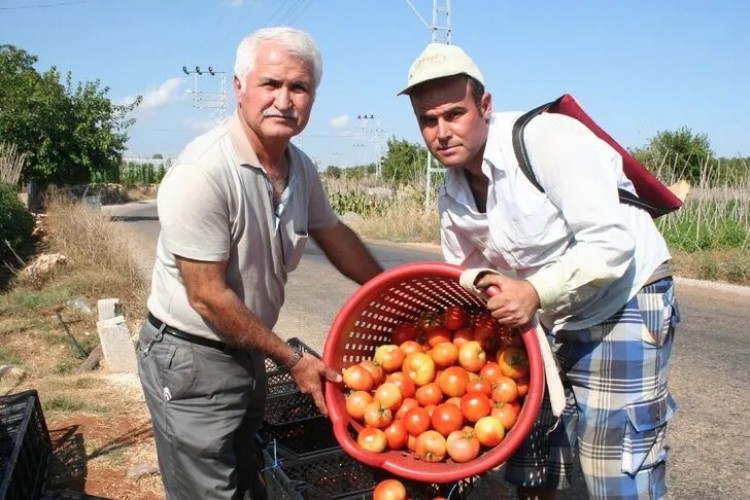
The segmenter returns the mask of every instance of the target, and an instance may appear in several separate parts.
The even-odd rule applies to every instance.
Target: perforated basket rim
[[[531,430],[540,409],[544,391],[544,368],[534,326],[528,325],[522,329],[522,336],[529,358],[529,390],[516,422],[499,445],[483,453],[472,461],[462,464],[451,462],[428,463],[417,459],[409,452],[392,450],[381,453],[372,453],[361,449],[349,433],[348,426],[353,421],[346,412],[342,385],[326,381],[325,398],[335,436],[343,450],[359,461],[371,466],[381,468],[395,475],[423,482],[442,483],[453,482],[480,474],[503,464],[521,444]],[[337,347],[353,314],[397,283],[405,280],[431,277],[446,278],[458,281],[465,267],[439,262],[424,261],[399,265],[387,270],[361,286],[346,302],[333,321],[324,347],[323,362],[337,370],[343,361],[336,358]]]

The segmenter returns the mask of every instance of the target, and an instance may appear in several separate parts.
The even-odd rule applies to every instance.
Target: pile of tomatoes
[[[391,333],[391,342],[376,347],[373,357],[345,368],[343,372],[343,383],[349,391],[346,397],[346,410],[349,416],[361,424],[356,443],[363,449],[372,452],[407,449],[420,459],[429,462],[439,462],[449,459],[459,463],[468,462],[478,457],[483,450],[497,446],[516,421],[525,395],[528,391],[529,369],[528,357],[519,331],[501,326],[485,310],[472,314],[460,305],[447,307],[442,313],[424,312],[416,321],[399,323]]]

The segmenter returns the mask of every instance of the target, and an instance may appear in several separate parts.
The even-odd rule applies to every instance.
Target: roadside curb
[[[750,286],[737,285],[725,283],[700,280],[676,276],[674,277],[675,283],[704,288],[724,291],[742,295],[750,296]]]

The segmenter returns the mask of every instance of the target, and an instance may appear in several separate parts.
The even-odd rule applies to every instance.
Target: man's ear
[[[492,113],[492,101],[490,92],[485,92],[481,99],[481,109],[482,115],[485,119],[485,120],[489,121]]]
[[[233,85],[235,93],[236,100],[238,107],[241,107],[241,96],[242,94],[241,83],[238,77],[235,75],[233,79]]]

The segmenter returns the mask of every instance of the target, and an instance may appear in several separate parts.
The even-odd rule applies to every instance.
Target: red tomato
[[[380,429],[372,427],[363,427],[358,434],[357,441],[358,445],[363,449],[367,451],[379,453],[385,450],[387,443],[387,439],[384,431]]]
[[[428,411],[424,408],[418,406],[407,411],[403,419],[404,425],[408,433],[414,436],[418,436],[430,428],[430,417]]]
[[[393,450],[397,450],[406,446],[408,439],[408,433],[402,420],[395,420],[384,430],[386,437],[388,447]]]
[[[451,459],[456,462],[461,463],[469,462],[477,457],[481,451],[481,447],[480,443],[471,427],[465,427],[464,429],[451,432],[448,436],[446,442],[446,450]]]
[[[453,339],[453,343],[458,347],[469,341],[474,340],[473,328],[469,327],[464,327],[454,332]]]
[[[469,323],[469,315],[461,306],[456,305],[447,307],[443,315],[443,324],[448,330],[453,331],[458,330]]]
[[[504,403],[514,401],[518,398],[519,394],[516,382],[512,378],[505,376],[501,376],[498,380],[492,392],[491,397],[494,401]]]
[[[369,426],[377,428],[384,428],[391,424],[393,420],[393,414],[391,410],[383,405],[377,400],[374,400],[365,407],[363,419],[365,423]]]
[[[344,369],[343,372],[343,382],[345,386],[356,391],[357,390],[369,391],[373,388],[374,382],[372,375],[367,369],[359,364],[356,364]]]
[[[391,339],[393,344],[400,345],[406,341],[413,341],[417,338],[418,332],[415,326],[411,323],[407,322],[403,322],[395,327],[392,333]]]
[[[418,435],[415,450],[416,455],[421,459],[427,462],[439,462],[443,460],[446,454],[446,439],[438,432],[434,430],[428,430]]]
[[[469,381],[469,376],[465,369],[459,366],[451,366],[442,371],[439,377],[439,385],[442,393],[449,397],[463,396],[466,392]]]
[[[487,361],[480,371],[479,376],[487,380],[494,386],[500,378],[504,376],[501,371],[498,364],[494,361]]]
[[[458,361],[461,366],[469,372],[478,373],[486,362],[486,354],[480,343],[475,340],[463,344],[459,349],[459,357]]]
[[[474,335],[475,340],[479,342],[482,347],[486,352],[495,353],[500,346],[499,329],[499,324],[492,318],[482,320],[475,326]]]
[[[528,356],[525,349],[516,347],[509,347],[500,351],[497,355],[497,362],[503,374],[514,379],[519,379],[528,375],[529,371],[529,363]]]
[[[415,397],[421,406],[426,406],[432,404],[438,404],[442,402],[443,394],[438,383],[432,382],[420,387],[416,390]]]
[[[406,500],[407,496],[406,488],[403,483],[395,479],[386,479],[379,482],[376,486],[373,492],[373,500]]]
[[[448,436],[452,432],[462,428],[464,420],[463,414],[460,408],[453,404],[449,403],[443,403],[436,406],[431,416],[431,422],[432,428],[444,436]]]
[[[405,360],[403,366],[403,370],[414,383],[418,386],[422,386],[432,382],[435,376],[435,364],[432,358],[427,353],[421,353],[415,352],[408,355]]]
[[[372,376],[373,380],[373,387],[379,386],[385,379],[385,372],[382,366],[372,360],[363,360],[358,364],[368,370]]]
[[[523,347],[524,345],[523,338],[521,332],[518,328],[512,328],[505,326],[501,326],[499,334],[501,348],[512,347]]]
[[[413,340],[409,340],[411,341],[406,341],[400,344],[399,346],[402,350],[407,358],[409,354],[416,352],[421,353],[425,353],[424,347],[419,343]]]
[[[369,392],[363,391],[352,391],[346,398],[345,404],[347,413],[352,417],[360,421],[363,419],[365,407],[372,402],[372,396]]]
[[[467,392],[474,391],[483,393],[488,396],[490,396],[493,390],[492,384],[486,379],[479,377],[471,378],[467,386]]]
[[[481,418],[490,414],[491,408],[490,399],[485,394],[478,392],[468,392],[461,398],[461,409],[466,419],[472,422],[476,422]]]
[[[401,391],[403,397],[408,398],[412,397],[415,393],[416,387],[413,381],[406,375],[401,371],[397,371],[392,373],[391,373],[386,376],[386,382],[391,382],[397,385]]]
[[[504,403],[495,403],[491,410],[491,415],[499,419],[506,431],[510,430],[517,420],[518,415],[520,411],[520,404],[516,401],[512,402]]]
[[[426,334],[427,343],[430,347],[434,347],[442,343],[452,343],[452,336],[451,332],[442,326],[438,326]]]
[[[375,399],[380,402],[382,406],[394,411],[401,405],[403,398],[401,391],[395,383],[390,382],[386,382],[377,387],[374,395]]]
[[[389,344],[385,344],[377,347],[374,354],[374,361],[381,366],[386,373],[394,372],[401,369],[406,356],[402,349],[397,345]]]
[[[433,311],[427,311],[422,313],[420,317],[417,322],[418,330],[420,330],[424,333],[428,333],[436,328],[441,326],[442,322],[439,316]]]
[[[408,398],[404,398],[401,404],[395,414],[393,419],[403,419],[406,413],[411,409],[420,406],[416,399],[409,397]]]
[[[484,416],[475,423],[474,428],[476,436],[482,446],[493,447],[501,442],[505,435],[505,429],[499,419],[493,416]]]
[[[528,394],[529,386],[529,377],[525,376],[518,379],[516,382],[519,397],[523,397]]]
[[[451,342],[444,342],[435,346],[430,352],[430,354],[438,368],[446,368],[455,364],[458,359],[458,355],[459,351],[457,346]]]

